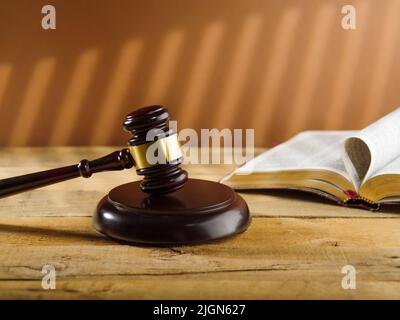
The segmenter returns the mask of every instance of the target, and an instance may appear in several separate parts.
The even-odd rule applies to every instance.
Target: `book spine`
[[[380,209],[380,205],[379,204],[364,197],[359,195],[355,196],[350,197],[344,201],[344,205],[349,207],[353,207],[365,209],[372,211],[376,211]]]

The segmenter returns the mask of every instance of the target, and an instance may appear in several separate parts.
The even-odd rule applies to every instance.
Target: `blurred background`
[[[123,132],[121,125],[125,115],[137,107],[153,104],[166,104],[180,128],[254,128],[256,146],[269,146],[305,129],[359,129],[400,105],[400,0],[323,1],[319,0],[151,0],[142,1],[110,0],[50,1],[19,0],[0,2],[0,146],[81,145],[124,145],[129,135]],[[41,27],[41,7],[49,3],[56,7],[57,29],[45,31]],[[355,5],[357,12],[357,30],[345,30],[341,28],[342,8],[346,4]]]

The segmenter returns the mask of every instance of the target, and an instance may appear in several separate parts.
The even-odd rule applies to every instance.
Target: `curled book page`
[[[397,109],[359,132],[355,135],[345,139],[343,147],[343,160],[346,168],[351,178],[354,185],[357,189],[372,176],[390,163],[395,159],[400,156],[400,108]]]

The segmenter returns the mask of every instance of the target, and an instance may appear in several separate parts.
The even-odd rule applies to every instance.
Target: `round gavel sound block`
[[[210,181],[195,179],[188,179],[187,172],[179,168],[183,160],[176,133],[169,126],[169,114],[163,106],[151,106],[135,111],[127,116],[124,123],[124,128],[131,133],[132,137],[129,141],[129,148],[134,160],[137,174],[144,177],[143,180],[122,185],[115,188],[99,202],[93,218],[95,228],[109,237],[121,241],[139,244],[160,245],[173,245],[199,243],[223,238],[237,234],[246,230],[250,223],[250,217],[248,208],[244,200],[230,188],[222,184]],[[155,159],[149,159],[152,150],[157,150]]]

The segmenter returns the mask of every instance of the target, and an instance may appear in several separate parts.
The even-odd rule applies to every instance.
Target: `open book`
[[[380,203],[400,203],[400,108],[394,111],[361,131],[306,131],[299,134],[287,141],[263,153],[236,170],[228,176],[220,181],[236,189],[294,189],[312,192],[345,205],[360,207],[375,210],[379,209]]]

